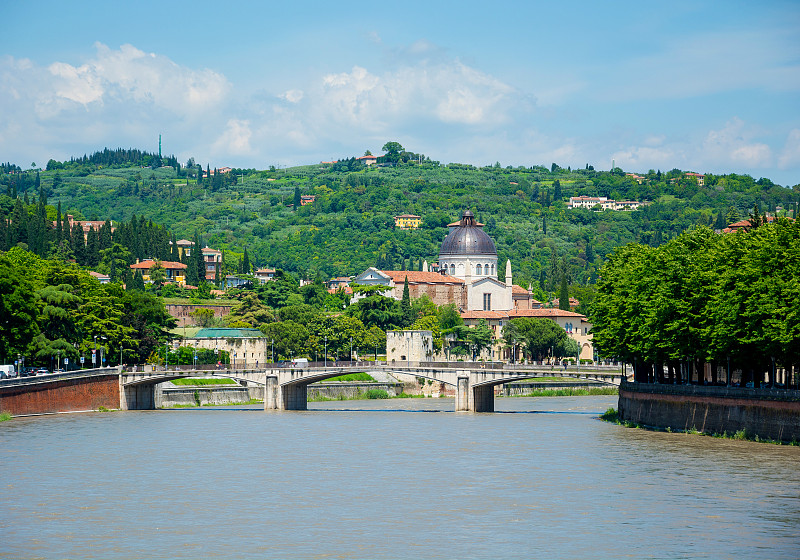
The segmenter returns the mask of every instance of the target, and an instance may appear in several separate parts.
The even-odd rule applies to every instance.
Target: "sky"
[[[163,154],[207,165],[266,169],[379,153],[388,140],[442,163],[500,164],[507,166],[618,167],[631,172],[678,169],[703,173],[744,173],[789,187],[800,183],[800,1],[630,1],[487,1],[375,3],[357,2],[210,2],[205,0],[131,3],[80,1],[76,3],[0,0],[6,24],[0,38],[0,160],[28,168],[108,148],[137,148],[157,153],[160,134]]]

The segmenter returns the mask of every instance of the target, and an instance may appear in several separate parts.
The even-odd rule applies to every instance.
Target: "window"
[[[477,266],[477,275],[482,275],[482,267],[479,263]]]
[[[452,264],[450,266],[450,274],[454,276],[455,274],[455,266],[456,265]]]
[[[483,296],[483,310],[486,311],[490,311],[491,309],[491,294],[489,293],[484,293]]]

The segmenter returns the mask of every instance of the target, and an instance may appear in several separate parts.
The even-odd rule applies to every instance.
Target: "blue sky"
[[[110,147],[135,147],[156,152],[161,133],[164,152],[205,165],[259,168],[304,164],[379,151],[389,139],[444,163],[585,166],[608,170],[612,161],[627,171],[680,169],[716,173],[747,173],[789,186],[800,183],[800,1],[551,2],[408,2],[400,3],[328,2],[80,2],[74,3],[1,0],[6,24],[0,38],[0,159],[26,167]]]

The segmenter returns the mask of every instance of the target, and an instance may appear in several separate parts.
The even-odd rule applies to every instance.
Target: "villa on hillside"
[[[394,223],[396,227],[403,229],[414,229],[418,228],[421,223],[422,219],[419,215],[406,214],[402,214],[404,215],[394,216]]]
[[[175,282],[181,285],[186,285],[186,280],[185,274],[188,265],[178,262],[166,261],[163,260],[159,262],[165,270],[167,282]],[[140,271],[145,282],[151,282],[149,271],[157,261],[150,259],[146,259],[129,266],[132,271]]]
[[[639,207],[647,204],[646,202],[630,201],[618,201],[604,197],[594,197],[582,195],[577,197],[571,197],[567,205],[567,209],[584,208],[592,210],[597,210],[628,211],[637,210]]]

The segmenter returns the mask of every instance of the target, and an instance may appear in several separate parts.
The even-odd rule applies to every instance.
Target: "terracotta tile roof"
[[[160,261],[162,266],[166,269],[186,269],[187,265],[179,262],[165,261]],[[151,259],[147,259],[135,264],[129,266],[132,269],[149,269],[156,262]]]
[[[464,280],[455,277],[434,272],[410,271],[384,271],[382,273],[390,277],[396,285],[403,284],[407,276],[409,283],[421,283],[434,284],[438,283],[451,284],[464,284]]]
[[[512,293],[515,294],[522,294],[529,295],[530,293],[528,290],[522,287],[517,285],[513,285],[512,288]]]
[[[563,310],[556,308],[539,308],[537,309],[524,309],[512,310],[508,312],[511,318],[518,317],[536,317],[551,318],[558,317],[581,318],[585,318],[585,316],[579,313]]]
[[[461,312],[461,318],[467,320],[472,319],[509,319],[509,312],[503,311],[489,311],[476,310],[472,311]]]

